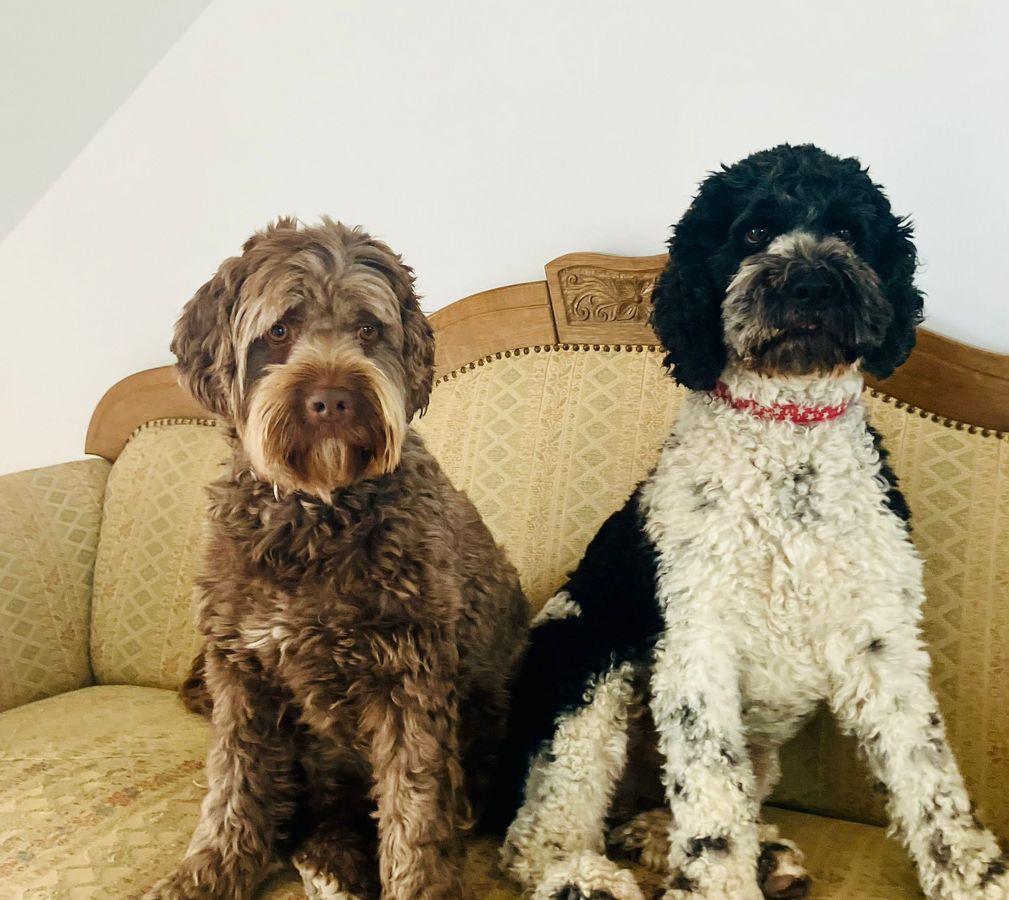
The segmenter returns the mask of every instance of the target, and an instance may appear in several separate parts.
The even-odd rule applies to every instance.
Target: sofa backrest
[[[193,584],[198,563],[206,506],[206,485],[219,476],[230,455],[222,430],[211,422],[177,420],[152,422],[135,431],[113,466],[107,481],[102,526],[95,566],[91,626],[91,664],[97,683],[122,683],[175,689],[181,683],[199,646],[192,615]]]

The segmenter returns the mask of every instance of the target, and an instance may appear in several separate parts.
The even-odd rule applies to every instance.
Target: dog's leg
[[[295,814],[295,823],[305,825],[304,836],[297,845],[291,860],[302,878],[307,896],[313,900],[373,900],[379,893],[376,824],[373,817],[374,805],[369,795],[370,784],[340,770],[339,763],[321,753],[316,745],[299,755],[306,770],[307,793]]]
[[[369,834],[369,823],[350,823],[341,815],[321,822],[305,840],[291,859],[301,876],[307,896],[313,900],[369,900],[378,894],[377,868],[374,863],[377,842]]]
[[[232,898],[249,896],[269,871],[279,827],[292,815],[296,787],[292,773],[294,740],[278,722],[282,703],[274,690],[249,668],[232,666],[210,647],[205,661],[208,684],[214,697],[213,714],[215,741],[209,753],[206,772],[209,788],[201,808],[200,817],[184,859],[175,873],[157,884],[145,896],[145,900],[179,900],[183,898]]]
[[[603,675],[586,691],[587,704],[561,717],[549,746],[542,749],[533,761],[526,783],[525,800],[509,830],[502,851],[502,862],[509,875],[528,888],[536,887],[535,898],[563,900],[586,897],[637,900],[642,896],[632,876],[604,857],[604,824],[614,792],[625,765],[627,749],[628,710],[634,696],[633,667],[627,663]]]
[[[1009,898],[1009,867],[993,836],[978,823],[947,740],[939,709],[928,683],[929,659],[912,620],[849,645],[836,644],[829,655],[832,679],[831,706],[843,729],[858,736],[874,774],[887,792],[889,815],[903,838],[916,865],[923,890],[931,900],[992,900]]]
[[[704,604],[694,604],[695,610],[686,610],[683,596],[675,615],[667,612],[667,627],[655,650],[651,705],[664,761],[664,782],[671,816],[667,868],[669,875],[666,898],[701,897],[761,900],[757,879],[758,840],[756,787],[742,721],[741,702],[734,654],[722,628],[708,621]]]
[[[804,867],[804,856],[794,843],[780,837],[775,826],[758,825],[760,849],[757,865],[757,881],[765,898],[801,898],[808,894],[811,881]],[[671,815],[667,809],[659,808],[640,813],[630,820],[612,829],[607,838],[607,846],[617,852],[629,855],[641,865],[661,874],[668,874],[669,842]]]
[[[369,743],[374,782],[373,795],[378,807],[379,861],[383,900],[457,900],[463,895],[460,877],[462,852],[460,829],[468,814],[458,744],[458,712],[450,676],[430,677],[415,673],[393,688],[390,695],[373,698],[362,716],[362,725]],[[435,656],[430,650],[420,650],[417,658],[423,662]]]

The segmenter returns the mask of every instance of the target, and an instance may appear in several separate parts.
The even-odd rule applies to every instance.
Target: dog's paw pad
[[[792,900],[806,897],[811,889],[812,881],[804,866],[804,855],[793,842],[783,839],[762,844],[761,851],[758,861],[758,880],[764,897],[776,900]]]
[[[343,889],[338,878],[330,873],[313,871],[309,868],[295,865],[301,875],[306,897],[310,900],[359,900],[358,896]]]

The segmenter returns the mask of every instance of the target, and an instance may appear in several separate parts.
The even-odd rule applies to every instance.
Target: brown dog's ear
[[[236,371],[235,351],[231,335],[231,319],[241,285],[241,258],[235,257],[225,261],[212,279],[202,286],[186,305],[176,325],[171,351],[177,356],[176,369],[181,385],[196,399],[208,409],[222,417],[231,418],[233,388]]]
[[[404,335],[403,359],[407,375],[407,421],[417,413],[423,414],[427,407],[433,383],[435,348],[433,329],[420,307],[419,300],[414,288],[415,277],[412,269],[385,244],[355,229],[364,240],[354,248],[356,261],[378,271],[391,286],[399,302]]]
[[[411,293],[409,301],[401,305],[404,333],[404,358],[409,378],[409,400],[407,410],[408,421],[418,412],[421,416],[426,411],[433,384],[435,352],[435,341],[432,327],[421,309],[415,294]]]

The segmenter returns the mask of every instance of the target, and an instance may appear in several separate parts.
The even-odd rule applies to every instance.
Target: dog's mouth
[[[762,372],[802,376],[833,371],[836,367],[850,364],[857,356],[852,338],[845,336],[843,326],[839,323],[820,321],[800,320],[788,322],[777,328],[763,341],[745,354],[745,358],[754,369]]]
[[[843,337],[822,323],[807,321],[789,323],[775,330],[771,336],[756,348],[753,355],[760,356],[785,344],[820,343],[834,343],[840,345],[844,343]]]

